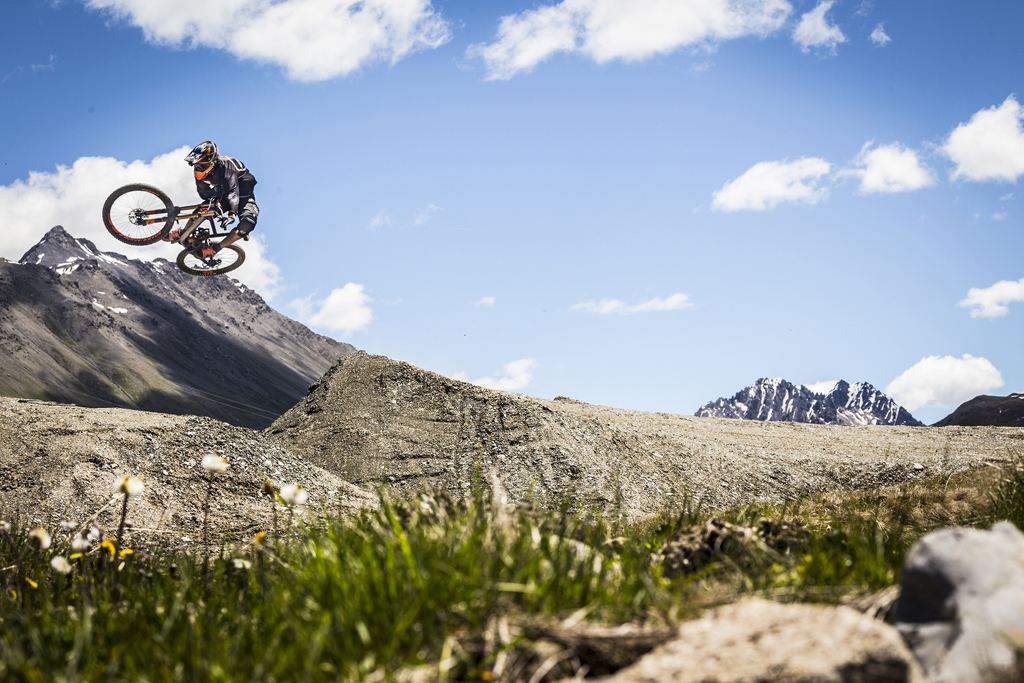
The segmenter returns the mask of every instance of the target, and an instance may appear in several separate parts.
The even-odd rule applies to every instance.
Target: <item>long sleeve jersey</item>
[[[238,213],[239,201],[240,197],[253,196],[254,187],[257,183],[255,178],[242,162],[228,156],[220,156],[215,168],[204,178],[196,180],[198,195],[205,200],[214,199],[218,200],[223,208],[234,213]]]

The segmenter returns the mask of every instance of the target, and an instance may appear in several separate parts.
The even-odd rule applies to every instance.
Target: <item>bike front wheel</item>
[[[177,256],[177,265],[183,272],[197,276],[210,276],[230,272],[241,266],[245,259],[245,253],[241,248],[234,245],[228,245],[213,256],[206,259],[200,258],[190,250],[184,250]]]
[[[103,222],[109,233],[121,242],[138,246],[152,244],[161,239],[165,226],[169,229],[172,222],[171,213],[173,205],[169,197],[156,187],[143,184],[130,184],[117,189],[107,199],[103,207]]]

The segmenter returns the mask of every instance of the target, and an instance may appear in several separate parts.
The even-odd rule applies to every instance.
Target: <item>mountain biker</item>
[[[227,246],[247,236],[255,228],[259,211],[252,192],[257,181],[243,163],[233,158],[219,155],[218,147],[209,140],[195,146],[184,160],[193,168],[198,193],[202,199],[215,202],[233,218],[237,216],[240,223],[219,243],[204,247],[198,255],[202,258],[208,258]],[[170,239],[175,242],[180,235],[180,230],[171,231]]]

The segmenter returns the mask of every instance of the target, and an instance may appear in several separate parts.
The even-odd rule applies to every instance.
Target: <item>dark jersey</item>
[[[234,213],[238,213],[240,197],[252,197],[257,181],[242,162],[230,157],[220,156],[215,168],[204,178],[196,180],[198,194],[203,200],[215,199],[219,201],[223,209]]]

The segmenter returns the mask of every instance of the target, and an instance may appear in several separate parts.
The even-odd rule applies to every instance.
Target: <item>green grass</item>
[[[813,497],[777,506],[762,505],[712,513],[687,507],[633,524],[608,520],[584,507],[567,505],[556,511],[507,510],[495,505],[480,486],[464,504],[440,494],[398,504],[382,496],[379,509],[312,528],[294,528],[280,538],[222,549],[205,567],[200,552],[137,548],[125,557],[97,547],[72,561],[73,571],[63,576],[49,567],[53,556],[71,557],[68,540],[58,534],[49,550],[35,550],[17,519],[0,541],[0,681],[302,681],[378,679],[415,666],[426,666],[451,679],[487,679],[496,656],[468,647],[501,618],[555,621],[575,614],[595,623],[672,625],[709,607],[752,594],[793,601],[845,602],[897,584],[903,556],[922,533],[951,523],[985,526],[1000,518],[1021,519],[1024,514],[1024,473],[1013,467],[1001,479],[993,469],[894,489]],[[733,536],[717,550],[686,547],[685,539],[700,538],[712,517],[732,525]],[[682,571],[665,560],[675,549],[696,559]],[[523,648],[522,638],[507,648]]]

